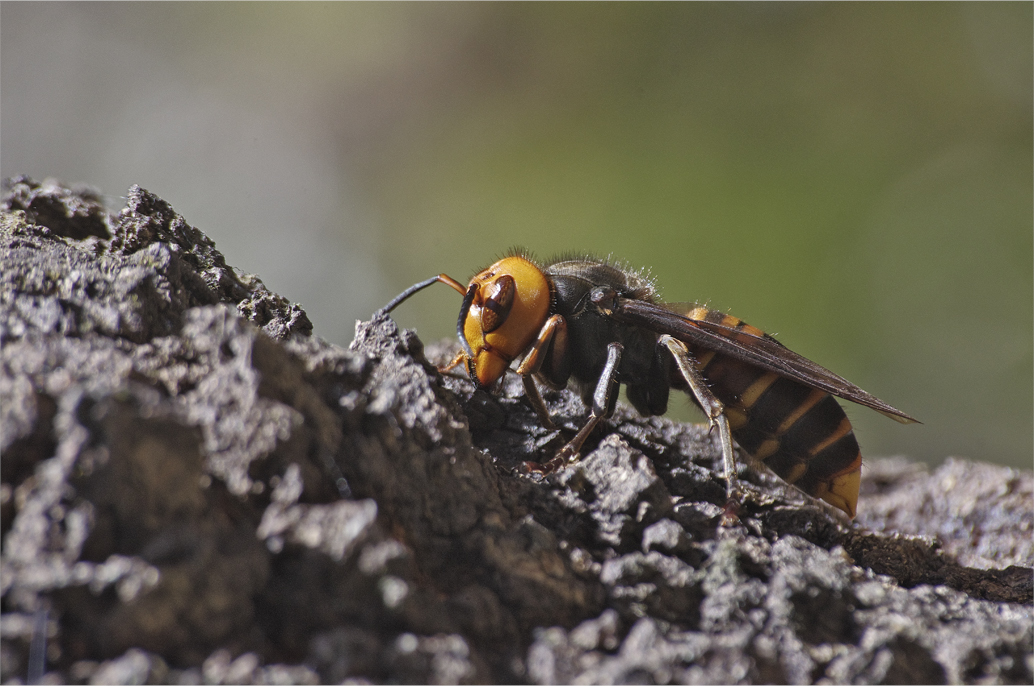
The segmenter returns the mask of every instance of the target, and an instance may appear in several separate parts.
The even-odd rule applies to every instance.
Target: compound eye
[[[481,306],[481,324],[483,333],[488,333],[497,329],[505,322],[511,311],[516,289],[515,281],[512,276],[504,274],[493,281],[485,290],[485,299]]]

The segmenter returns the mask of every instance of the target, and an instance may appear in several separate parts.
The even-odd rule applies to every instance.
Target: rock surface
[[[716,445],[705,429],[637,415],[624,408],[589,440],[582,462],[540,481],[520,473],[522,461],[546,458],[567,436],[542,429],[513,378],[494,397],[434,370],[453,351],[444,343],[429,348],[383,315],[359,324],[351,351],[314,339],[304,311],[228,265],[210,240],[158,197],[133,186],[125,209],[112,217],[92,192],[20,177],[9,181],[0,219],[0,397],[2,413],[2,534],[0,676],[4,682],[155,683],[306,683],[352,681],[446,683],[783,682],[1032,683],[1032,474],[955,459],[932,471],[904,460],[870,461],[864,475],[859,518],[854,524],[762,472],[741,472],[752,491],[734,526],[720,527],[725,494]],[[564,432],[578,426],[586,410],[573,392],[545,395]]]

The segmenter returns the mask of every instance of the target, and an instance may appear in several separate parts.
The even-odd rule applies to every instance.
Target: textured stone
[[[855,524],[763,472],[740,472],[749,493],[733,526],[722,526],[725,490],[715,438],[699,427],[639,416],[623,406],[588,439],[581,462],[541,480],[522,473],[523,461],[547,459],[584,421],[585,407],[573,391],[544,393],[561,431],[543,429],[512,374],[494,396],[434,370],[454,354],[454,343],[428,346],[381,314],[358,325],[351,351],[314,339],[305,312],[228,265],[211,241],[153,193],[131,187],[126,208],[111,215],[93,192],[20,177],[10,181],[0,216],[0,522],[2,529],[0,679],[81,683],[308,683],[344,681],[448,683],[807,682],[1032,682],[1031,473],[952,459],[933,471],[905,461],[868,460]]]

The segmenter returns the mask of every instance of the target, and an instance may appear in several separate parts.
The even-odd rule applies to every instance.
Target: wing
[[[691,319],[669,309],[662,305],[634,299],[617,298],[612,309],[608,308],[609,315],[617,321],[651,330],[660,334],[668,334],[688,344],[701,347],[740,360],[839,397],[871,408],[901,423],[916,423],[917,420],[884,402],[836,374],[790,350],[773,339],[755,335],[746,331],[702,320]]]

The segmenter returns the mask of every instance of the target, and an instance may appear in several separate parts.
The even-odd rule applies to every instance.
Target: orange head
[[[525,257],[515,255],[503,258],[471,278],[460,314],[460,339],[467,353],[468,370],[473,381],[481,387],[489,387],[501,378],[512,361],[531,346],[549,315],[551,296],[549,281],[539,267]]]

